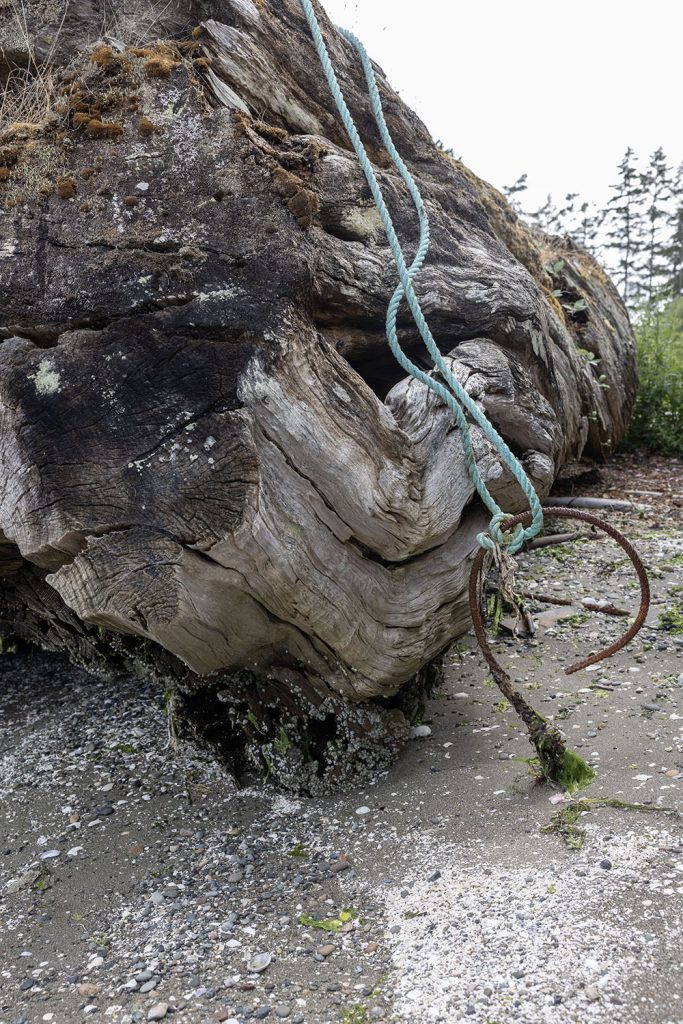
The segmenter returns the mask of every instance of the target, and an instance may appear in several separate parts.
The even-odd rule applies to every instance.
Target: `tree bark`
[[[175,714],[235,761],[264,765],[286,784],[318,788],[394,757],[434,660],[469,624],[465,590],[476,533],[487,524],[465,467],[460,438],[447,407],[394,363],[384,335],[384,311],[397,277],[373,202],[324,82],[298,0],[219,0],[165,5],[162,20],[145,28],[123,2],[114,24],[102,25],[97,3],[81,0],[58,12],[32,4],[29,44],[0,4],[6,68],[28,67],[15,109],[33,111],[32,120],[5,120],[0,137],[5,213],[0,241],[0,611],[5,629],[100,669],[143,667],[173,682]],[[432,227],[432,248],[416,287],[440,349],[523,463],[542,496],[567,460],[585,453],[601,458],[624,434],[636,387],[633,337],[624,305],[600,266],[570,241],[532,234],[495,190],[439,149],[377,69],[388,125],[424,196]],[[355,53],[320,12],[333,61],[407,250],[416,245],[417,224],[407,193],[381,147]],[[523,498],[478,428],[471,428],[480,471],[499,504],[511,513],[524,507]],[[411,321],[403,316],[401,338],[412,357],[431,367]],[[602,387],[585,353],[598,357]]]

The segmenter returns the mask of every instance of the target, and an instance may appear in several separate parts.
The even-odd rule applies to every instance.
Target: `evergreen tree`
[[[565,233],[571,233],[571,226],[573,222],[575,214],[575,203],[580,194],[577,193],[566,193],[564,205],[557,210],[556,219],[558,232]]]
[[[552,196],[548,194],[545,204],[535,211],[530,211],[525,214],[526,218],[534,225],[549,233],[556,233],[560,228],[560,224],[558,214],[558,210],[553,201]]]
[[[584,200],[579,207],[577,223],[572,232],[574,238],[586,249],[595,254],[599,249],[597,240],[606,212],[598,210],[588,202]]]
[[[516,196],[527,189],[527,174],[525,173],[518,177],[512,185],[502,187],[503,193],[509,201],[511,206],[520,214],[523,212],[521,204]]]
[[[623,298],[629,304],[641,294],[638,263],[643,244],[642,232],[643,218],[643,209],[646,199],[645,187],[642,176],[638,172],[634,158],[634,151],[628,147],[618,167],[619,179],[611,188],[614,193],[609,200],[605,214],[607,227],[605,249],[614,251],[617,257],[616,266],[618,281]]]
[[[670,205],[673,193],[672,187],[671,172],[663,149],[659,147],[652,155],[647,169],[640,177],[643,190],[646,196],[646,205],[644,222],[641,235],[642,241],[641,266],[643,285],[643,297],[650,305],[656,300],[667,280],[668,274],[667,254],[668,242],[666,234],[667,221],[670,223]]]
[[[673,298],[683,295],[683,164],[680,164],[673,181],[672,192],[673,205],[668,218],[669,237],[665,249],[665,255],[667,270],[667,278],[665,288],[666,293]]]
[[[683,164],[673,177],[662,147],[658,148],[652,155],[645,171],[640,171],[634,151],[629,146],[618,166],[618,181],[611,186],[612,194],[605,209],[599,209],[576,193],[566,193],[563,204],[557,207],[550,193],[542,206],[532,211],[524,210],[518,197],[527,190],[527,174],[523,174],[511,185],[503,186],[502,190],[513,208],[531,224],[550,234],[567,234],[586,249],[609,264],[625,302],[632,310],[645,304],[653,306],[665,299],[683,295]]]

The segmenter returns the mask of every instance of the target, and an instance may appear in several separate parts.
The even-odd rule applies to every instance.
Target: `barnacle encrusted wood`
[[[0,327],[0,612],[3,628],[99,668],[147,667],[173,683],[175,713],[240,764],[246,759],[310,790],[392,757],[407,731],[410,708],[433,660],[467,627],[466,582],[477,533],[484,525],[450,414],[431,392],[403,374],[386,347],[383,315],[397,278],[373,203],[323,80],[298,0],[172,0],[146,30],[123,2],[113,22],[102,26],[96,2],[30,4],[29,22],[18,32],[10,6],[0,3],[4,74],[14,74],[0,135],[2,309]],[[625,310],[604,271],[570,241],[532,235],[497,192],[439,149],[378,71],[388,124],[425,198],[432,226],[433,247],[417,288],[435,336],[458,376],[510,444],[543,494],[565,461],[585,451],[598,457],[623,435],[636,388],[633,340]],[[378,139],[357,59],[320,12],[332,57],[407,249],[418,237],[413,208]],[[482,474],[501,507],[519,510],[522,498],[477,428],[472,432]],[[406,318],[402,337],[413,358],[423,359],[415,329]],[[599,358],[600,384],[587,352]]]

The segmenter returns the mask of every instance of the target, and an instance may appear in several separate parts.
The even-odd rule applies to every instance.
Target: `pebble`
[[[410,738],[413,739],[425,738],[431,735],[432,731],[430,727],[426,725],[416,725],[411,728],[410,734]]]
[[[160,1002],[151,1007],[147,1015],[147,1019],[152,1021],[164,1019],[168,1011],[168,1003]]]
[[[70,975],[74,1000],[79,992],[82,1016],[93,1014],[96,1002],[103,1020],[112,1001],[127,1003],[115,1015],[117,1024],[142,1024],[146,1020],[184,1021],[186,1013],[199,1013],[202,1021],[234,1024],[281,1019],[287,1024],[313,1024],[318,1021],[339,1019],[340,1008],[367,1000],[367,1022],[391,1019],[413,1006],[412,1020],[493,1021],[501,1017],[499,1000],[506,1002],[505,1018],[511,1024],[528,1024],[559,1005],[556,1016],[573,1014],[587,1019],[606,1011],[612,997],[597,980],[602,964],[567,970],[562,926],[552,920],[555,903],[564,906],[566,891],[572,888],[589,895],[598,887],[609,901],[608,891],[617,880],[642,871],[642,879],[631,884],[651,896],[650,879],[657,881],[656,866],[629,860],[620,841],[621,826],[612,838],[604,833],[603,821],[586,818],[587,838],[583,852],[572,854],[573,863],[564,864],[562,843],[556,835],[542,841],[559,866],[546,876],[540,859],[540,875],[502,868],[493,856],[485,867],[480,856],[467,866],[466,885],[458,885],[458,902],[451,899],[451,873],[428,868],[429,860],[444,859],[452,822],[462,816],[444,803],[444,814],[429,818],[455,778],[447,775],[423,806],[411,805],[412,791],[389,794],[387,787],[364,787],[375,804],[352,807],[362,790],[335,805],[335,826],[328,831],[318,827],[317,803],[269,794],[251,822],[251,810],[224,798],[224,789],[214,789],[195,822],[189,807],[183,820],[193,827],[176,831],[174,818],[168,833],[161,831],[142,845],[129,849],[151,851],[149,867],[161,866],[161,873],[142,874],[129,889],[130,916],[114,925],[115,943],[98,972],[99,943],[91,938],[80,947],[81,957],[63,961],[66,972],[55,974],[54,987],[66,981],[67,964],[76,964],[81,978],[101,979],[112,968],[111,995],[107,986],[79,987],[79,975]],[[128,754],[141,781],[119,772],[119,755],[111,764],[96,738],[86,753],[96,766],[94,783],[87,792],[65,789],[63,797],[74,809],[93,807],[98,795],[107,799],[99,782],[111,776],[125,804],[116,804],[116,820],[108,827],[104,821],[88,835],[87,859],[100,858],[99,840],[124,817],[136,838],[135,806],[149,813],[153,804],[139,803],[146,790],[154,803],[160,792],[183,799],[184,783],[167,762],[163,775],[141,754]],[[482,771],[482,789],[504,786],[514,737],[487,731],[491,725],[486,713],[473,710],[470,725],[485,725],[475,770]],[[335,917],[346,904],[357,907],[365,923],[345,936],[311,932],[305,944],[298,917],[304,911],[317,918]],[[491,913],[521,941],[509,943],[491,970],[481,967],[491,950],[478,942]],[[373,984],[385,969],[393,948],[416,942],[421,945],[415,963],[391,979],[378,998],[372,997]],[[452,915],[456,926],[473,944],[458,966],[458,980],[451,975],[452,949],[439,950],[441,924]],[[677,745],[661,758],[667,769],[661,768],[654,735],[645,734],[654,741],[642,768],[653,773],[651,787],[672,778],[680,757]],[[390,853],[399,851],[392,865],[380,855],[381,870],[395,873],[394,879],[373,873],[373,886],[366,886],[367,842],[380,843]],[[40,826],[45,835],[66,847],[85,831],[86,814],[80,809],[80,832],[66,833],[61,821],[43,819]],[[602,919],[592,938],[591,954],[612,968],[612,934]],[[404,753],[411,764],[419,763],[428,787],[431,744],[416,743]],[[634,951],[645,969],[653,971],[655,936],[643,932]],[[32,962],[19,961],[11,981],[14,999],[23,977],[29,992]],[[625,707],[637,716],[649,688],[654,702],[660,697],[654,672],[641,696]],[[30,994],[30,1000],[49,999],[51,965],[40,976],[37,985],[46,991]],[[490,836],[495,839],[505,824],[502,801],[495,801],[497,815]],[[536,835],[536,823],[523,821],[514,825],[522,837]],[[647,723],[669,738],[662,715]],[[306,855],[296,860],[286,855],[299,840]],[[590,720],[590,738],[612,739]],[[147,750],[147,738],[140,728],[140,735],[130,736],[136,747]],[[427,727],[415,727],[415,740],[435,734]],[[151,1008],[146,991],[168,1000]],[[668,691],[674,698],[683,693],[683,671],[679,683]],[[50,853],[48,837],[35,848],[36,863],[41,850]],[[599,870],[615,870],[611,883],[603,883]],[[481,900],[467,902],[470,883]],[[367,826],[355,825],[355,817],[372,817]],[[528,944],[531,951],[520,964],[519,952]],[[386,900],[394,911],[387,921],[383,911]],[[681,722],[677,714],[672,734],[677,736]],[[509,802],[513,815],[519,813],[514,797]],[[68,867],[74,869],[86,859],[83,855]],[[394,819],[392,802],[397,802],[399,817]],[[70,759],[77,738],[68,743]],[[369,836],[379,819],[378,836]],[[476,700],[474,689],[462,697]],[[587,736],[585,724],[575,738]],[[456,833],[467,825],[465,813]],[[204,769],[193,768],[201,781]],[[365,941],[375,934],[381,943]],[[634,677],[624,675],[625,688]],[[214,1003],[198,1003],[215,995]],[[551,679],[553,692],[561,684]],[[671,854],[671,874],[677,859]],[[613,940],[620,954],[630,958]],[[35,1015],[38,1022],[47,1006]],[[640,821],[633,828],[640,834]]]
[[[83,982],[78,985],[78,991],[80,995],[87,997],[92,997],[97,995],[101,990],[101,986],[93,983]]]

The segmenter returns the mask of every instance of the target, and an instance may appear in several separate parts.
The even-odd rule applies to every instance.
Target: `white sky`
[[[355,31],[405,101],[416,111],[432,132],[476,173],[498,187],[511,184],[526,171],[529,189],[521,198],[526,209],[541,206],[549,192],[559,202],[569,190],[603,205],[627,144],[644,160],[661,144],[673,165],[683,161],[683,3],[679,0],[467,0],[321,0],[333,22]]]

